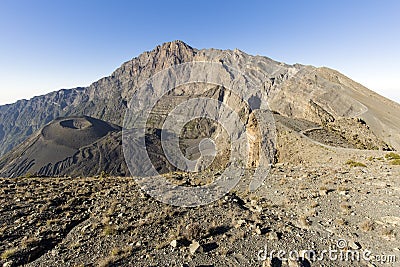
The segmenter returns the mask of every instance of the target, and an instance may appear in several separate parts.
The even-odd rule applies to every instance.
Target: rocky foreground
[[[207,206],[195,208],[174,207],[159,202],[142,192],[133,178],[115,177],[58,178],[26,178],[0,179],[0,263],[4,266],[136,266],[400,266],[400,242],[398,237],[400,226],[400,167],[396,165],[395,154],[376,151],[371,151],[352,156],[353,162],[345,158],[322,164],[277,163],[258,192],[249,193],[243,182],[223,198]],[[340,257],[345,251],[360,255],[360,260]],[[327,253],[321,261],[323,250],[337,250],[337,258],[330,258]],[[312,260],[312,254],[306,253],[302,259],[303,250],[314,250],[320,258]],[[279,249],[291,254],[292,259],[284,260],[288,255],[277,254]],[[364,251],[371,251],[369,263],[362,256]],[[186,179],[182,174],[174,173],[171,178]]]

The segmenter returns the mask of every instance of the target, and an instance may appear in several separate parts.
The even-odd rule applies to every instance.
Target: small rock
[[[400,217],[392,216],[384,216],[386,217],[382,217],[382,220],[386,223],[394,225],[400,226]]]
[[[55,257],[58,255],[58,251],[56,249],[52,249],[54,250],[51,250],[51,254],[54,258]]]
[[[354,250],[358,250],[362,248],[360,244],[358,242],[354,241],[349,241],[348,246],[350,248]]]
[[[192,255],[193,255],[199,250],[200,246],[200,244],[195,240],[193,240],[191,244],[189,246],[189,250]]]
[[[170,245],[174,248],[176,248],[178,244],[177,240],[172,240],[170,243]]]
[[[287,261],[287,265],[285,266],[292,267],[302,267],[311,266],[309,261],[306,259],[302,259],[300,258],[296,260],[292,259],[290,259]],[[282,266],[284,266],[283,264]]]
[[[271,240],[276,240],[274,241],[279,240],[279,238],[276,232],[270,232],[266,235],[268,235],[268,239]]]
[[[240,228],[244,223],[245,225],[246,221],[241,219],[242,220],[238,220],[235,225],[235,228]]]
[[[87,225],[82,227],[81,232],[85,232],[91,225],[89,224]]]
[[[272,263],[271,259],[268,257],[267,259],[263,261],[262,267],[272,267],[273,266]]]
[[[329,191],[325,190],[320,190],[319,193],[320,196],[324,196],[328,194],[326,193]]]
[[[262,233],[261,229],[258,227],[256,227],[255,232],[257,235],[261,235]]]
[[[289,259],[288,262],[288,267],[301,267],[301,265],[299,261],[291,259]]]
[[[257,205],[256,205],[252,207],[252,211],[256,212],[261,213],[263,209],[262,208],[261,206]]]

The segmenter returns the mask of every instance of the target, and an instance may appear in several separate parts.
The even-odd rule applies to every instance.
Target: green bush
[[[349,160],[345,163],[351,167],[367,167],[366,165],[360,162],[357,162],[353,160]]]
[[[388,160],[400,160],[400,155],[397,154],[393,152],[391,152],[387,154],[386,153],[385,158]]]
[[[400,165],[400,159],[395,159],[391,161],[390,164],[391,165]]]
[[[6,260],[10,258],[16,254],[17,250],[17,248],[12,248],[10,249],[9,249],[5,251],[1,254],[1,258],[2,260]]]

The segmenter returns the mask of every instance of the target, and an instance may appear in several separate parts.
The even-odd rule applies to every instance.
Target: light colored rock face
[[[87,115],[121,125],[127,105],[140,85],[159,71],[177,64],[194,61],[204,61],[217,62],[225,66],[229,66],[245,74],[251,80],[257,82],[267,97],[270,108],[286,116],[314,121],[319,124],[324,123],[328,112],[334,119],[342,117],[360,117],[367,123],[374,134],[396,149],[400,149],[400,105],[382,97],[335,71],[327,68],[317,68],[310,66],[284,64],[265,57],[249,55],[239,50],[227,50],[209,49],[197,50],[180,41],[176,41],[164,44],[125,63],[108,77],[103,78],[88,87],[57,91],[46,95],[34,98],[28,101],[22,100],[10,105],[0,106],[0,155],[16,146],[41,127],[60,116]],[[228,70],[223,73],[215,73],[219,78],[229,74]],[[321,108],[317,112],[314,106],[310,105],[310,100]],[[226,96],[224,101],[234,101]]]
[[[400,106],[396,103],[389,100],[371,91],[336,71],[326,68],[316,68],[307,66],[293,76],[282,83],[276,93],[271,96],[269,104],[272,109],[278,111],[282,114],[291,117],[310,120],[320,124],[327,123],[327,117],[332,117],[336,120],[343,118],[362,118],[366,123],[374,135],[381,139],[396,150],[400,149],[399,143],[400,139],[399,130],[400,132]],[[319,110],[314,106],[310,105],[310,100],[318,106]],[[349,130],[354,133],[354,128]]]
[[[249,143],[249,158],[247,163],[247,167],[258,167],[262,140],[258,123],[255,114],[245,102],[240,99],[240,97],[230,90],[220,86],[201,84],[191,84],[178,87],[160,100],[153,109],[147,122],[148,128],[154,128],[161,129],[167,118],[176,107],[192,99],[202,97],[212,99],[232,109],[229,112],[238,114],[240,121],[236,121],[233,116],[228,116],[222,120],[223,124],[218,121],[205,118],[191,120],[186,122],[180,133],[180,148],[188,159],[199,159],[195,167],[196,171],[207,169],[209,167],[213,170],[223,168],[228,164],[230,151],[230,137],[228,131],[224,126],[229,125],[234,129],[239,129],[242,123],[244,125]],[[196,112],[204,115],[210,113],[214,107],[211,105],[199,105],[196,105]],[[213,144],[211,156],[209,149],[205,149],[202,154],[201,147],[208,138]],[[182,117],[189,117],[194,116],[194,110],[185,108]],[[273,152],[270,156],[273,158]]]

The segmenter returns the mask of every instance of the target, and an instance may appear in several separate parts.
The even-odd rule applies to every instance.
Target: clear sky
[[[10,103],[23,98],[27,99],[33,96],[64,88],[86,86],[102,77],[107,76],[124,62],[165,42],[179,39],[196,48],[240,49],[250,54],[258,54],[291,64],[300,63],[334,68],[378,93],[400,102],[400,1],[345,0],[325,1],[278,0],[274,1],[156,1],[47,0],[0,0],[0,104]]]

